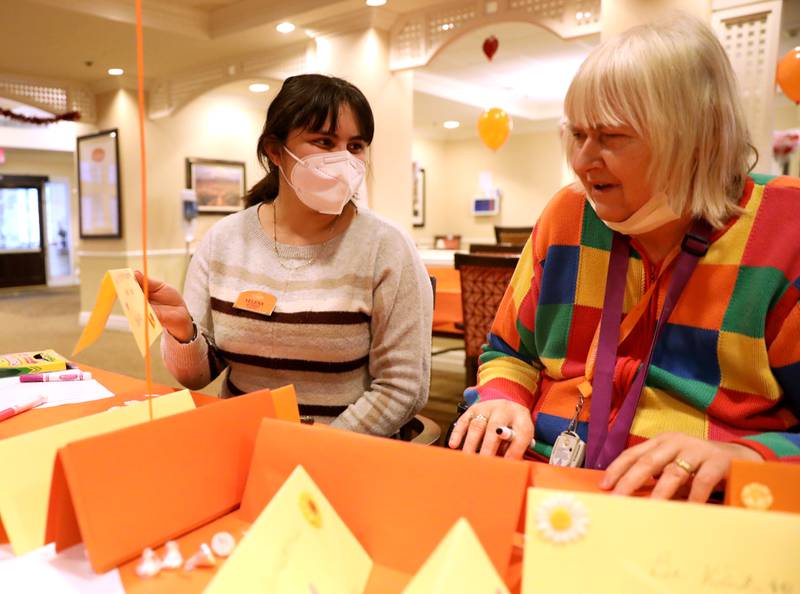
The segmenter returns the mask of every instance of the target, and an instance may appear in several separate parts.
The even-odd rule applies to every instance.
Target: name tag
[[[269,316],[274,310],[277,299],[274,295],[261,291],[251,290],[240,293],[235,302],[233,307],[237,309],[244,310]]]

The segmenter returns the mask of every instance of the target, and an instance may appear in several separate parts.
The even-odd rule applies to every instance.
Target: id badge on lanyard
[[[614,233],[599,334],[596,369],[592,384],[592,395],[588,446],[576,433],[577,421],[584,404],[584,395],[580,393],[576,411],[566,430],[559,435],[554,444],[550,459],[552,465],[579,467],[585,463],[588,468],[605,469],[625,447],[630,429],[659,335],[699,260],[708,250],[711,228],[706,221],[699,220],[694,222],[688,233],[683,238],[680,254],[677,259],[657,323],[649,351],[621,405],[613,427],[609,429],[614,374],[622,311],[629,253],[630,248],[627,239],[618,233]]]

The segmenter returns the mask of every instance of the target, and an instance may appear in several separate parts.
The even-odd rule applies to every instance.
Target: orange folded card
[[[534,487],[574,491],[597,492],[604,492],[598,487],[604,472],[599,470],[556,466],[542,462],[531,462],[530,485]]]
[[[144,547],[153,547],[196,528],[235,509],[241,502],[260,419],[277,416],[273,395],[279,400],[294,399],[292,386],[273,391],[265,390],[212,404],[190,411],[93,438],[74,442],[60,449],[54,470],[46,532],[47,542],[55,542],[59,551],[83,540],[93,570],[103,572],[139,555]],[[289,424],[275,421],[277,425]]]
[[[501,575],[505,574],[510,560],[513,533],[521,510],[528,478],[528,464],[521,462],[466,454],[456,451],[336,430],[325,427],[284,423],[264,419],[258,437],[241,509],[243,519],[253,522],[298,464],[302,464],[376,564],[413,575],[460,517],[467,518],[484,545],[489,557]]]
[[[757,462],[733,460],[726,486],[725,503],[729,505],[754,509],[791,512],[800,513],[800,465],[777,462]]]

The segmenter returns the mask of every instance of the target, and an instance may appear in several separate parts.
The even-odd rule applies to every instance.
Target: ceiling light
[[[248,88],[251,92],[256,93],[262,93],[267,92],[270,88],[268,84],[264,83],[251,83]]]
[[[584,16],[584,14],[582,11],[578,11],[576,14],[576,19],[578,20],[582,20]]]
[[[386,4],[387,0],[366,0],[366,4],[369,6],[373,6],[374,7],[378,6],[382,6]]]
[[[453,120],[448,120],[443,122],[443,127],[447,129],[455,129],[459,127],[461,125],[459,121]]]
[[[107,71],[108,74],[112,76],[120,76],[124,74],[124,70],[121,68],[109,68]]]
[[[285,34],[293,32],[295,29],[295,25],[289,22],[282,22],[276,26],[276,30],[281,33]]]

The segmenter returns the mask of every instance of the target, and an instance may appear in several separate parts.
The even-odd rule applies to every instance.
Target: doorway
[[[48,286],[61,286],[77,284],[77,279],[74,273],[73,242],[71,222],[71,189],[68,179],[52,179],[45,184],[44,207],[47,282]]]
[[[44,187],[49,178],[42,176],[21,176],[9,175],[0,177],[0,287],[7,287],[46,284],[46,275],[43,210]]]

